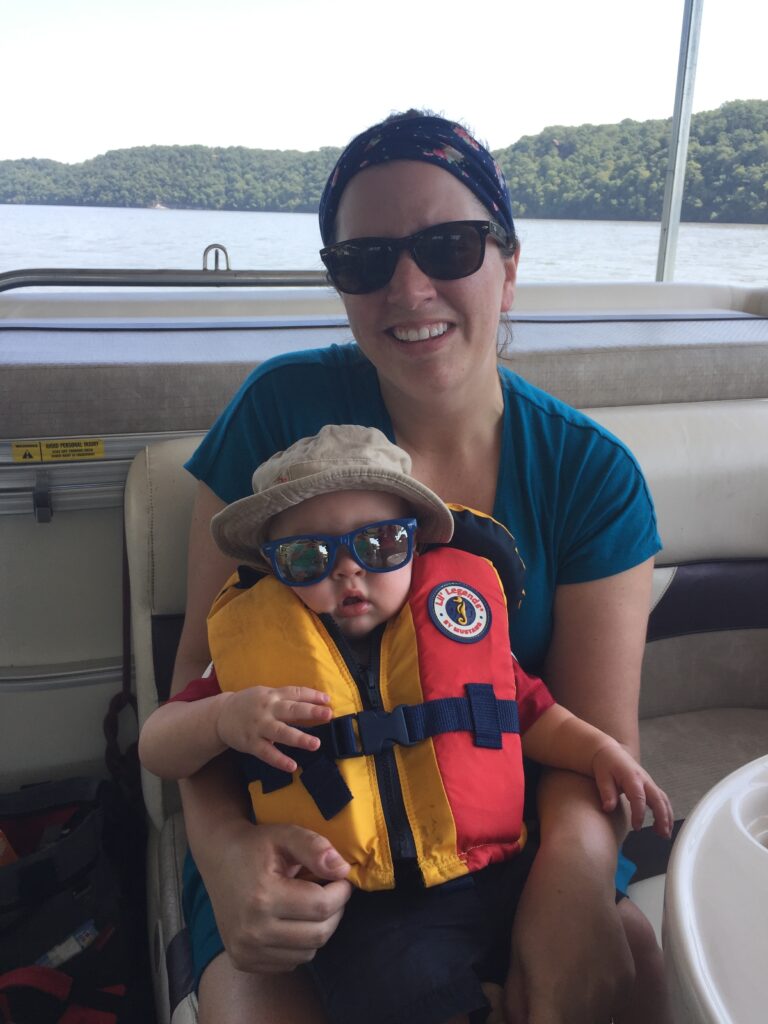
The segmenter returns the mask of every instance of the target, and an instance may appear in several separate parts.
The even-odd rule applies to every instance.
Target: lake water
[[[0,204],[0,271],[44,267],[201,268],[203,248],[214,241],[226,245],[233,269],[323,269],[317,254],[321,243],[315,214],[269,213],[7,205]],[[519,274],[520,282],[625,280],[650,281],[654,280],[660,227],[656,222],[521,220],[516,223],[523,246]],[[723,225],[681,224],[674,280],[768,286],[768,225]]]

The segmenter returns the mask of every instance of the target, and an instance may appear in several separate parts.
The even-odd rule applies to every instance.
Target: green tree
[[[67,165],[44,159],[0,161],[0,203],[12,203],[150,207],[158,203],[171,208],[307,212],[316,210],[327,178],[341,150],[329,146],[310,152],[265,150],[240,147],[214,148],[198,146],[152,146],[113,151],[79,164]],[[670,133],[669,120],[634,121],[627,119],[612,125],[550,126],[535,136],[526,136],[495,154],[506,175],[517,217],[637,219],[658,219],[661,213]],[[768,100],[737,100],[692,117],[682,214],[684,220],[768,223]]]

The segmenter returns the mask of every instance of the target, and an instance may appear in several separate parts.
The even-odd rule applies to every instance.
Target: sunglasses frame
[[[296,535],[279,538],[262,544],[262,552],[269,561],[276,577],[281,583],[293,587],[303,587],[317,584],[328,577],[333,569],[339,548],[344,547],[356,563],[367,572],[376,573],[384,573],[401,569],[411,561],[414,549],[417,520],[411,516],[367,523],[345,534],[331,535],[316,533]],[[375,527],[392,525],[403,526],[406,530],[408,545],[405,559],[399,565],[380,568],[372,568],[363,562],[355,550],[353,541],[358,534]],[[283,574],[278,561],[278,550],[282,545],[298,541],[317,541],[328,545],[329,553],[327,566],[322,575],[307,581],[295,582],[288,580]]]
[[[458,280],[476,273],[484,262],[487,238],[490,237],[503,248],[510,245],[509,234],[493,220],[459,220],[436,224],[407,236],[396,238],[373,236],[348,239],[325,247],[320,250],[320,256],[335,287],[345,294],[369,294],[386,286],[392,280],[401,251],[408,251],[415,263],[424,274],[436,280]],[[470,227],[475,230],[480,243],[478,263],[471,270],[450,276],[436,275],[421,263],[417,251],[418,243],[431,233],[442,230],[447,231],[458,227]],[[365,287],[352,290],[341,287],[335,276],[333,267],[328,262],[347,247],[370,248],[378,247],[382,252],[382,261],[390,260],[391,269],[385,279],[371,287]]]

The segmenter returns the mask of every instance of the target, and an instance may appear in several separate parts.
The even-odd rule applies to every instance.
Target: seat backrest
[[[644,471],[655,501],[664,548],[657,560],[641,697],[641,719],[699,709],[723,707],[768,707],[768,470],[768,400],[739,401],[615,407],[589,410],[591,415],[628,444]],[[129,474],[126,491],[126,528],[129,560],[136,683],[141,723],[166,695],[186,601],[187,546],[195,482],[182,466],[197,444],[200,435],[153,444],[137,457]],[[144,776],[145,798],[152,818],[159,825],[177,805],[176,787],[161,787],[158,779]]]
[[[200,434],[152,444],[137,455],[128,474],[125,493],[125,523],[131,596],[132,644],[140,726],[168,694],[172,668],[186,605],[187,549],[196,481],[183,467],[199,442]],[[179,807],[178,788],[173,784],[165,784],[142,769],[142,784],[146,806],[157,828]]]
[[[641,719],[720,707],[768,708],[768,480],[768,399],[591,409],[588,413],[628,444],[644,471],[654,499],[664,548],[657,557],[641,695]]]

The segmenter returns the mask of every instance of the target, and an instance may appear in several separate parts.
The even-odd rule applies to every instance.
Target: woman
[[[506,184],[489,154],[457,124],[409,112],[366,131],[346,147],[324,192],[320,212],[324,260],[344,302],[356,345],[280,358],[255,370],[189,464],[199,483],[191,536],[188,607],[174,679],[174,691],[201,672],[208,661],[204,622],[211,601],[233,566],[216,549],[208,531],[211,516],[227,502],[250,493],[251,470],[265,458],[331,421],[377,426],[411,454],[414,476],[443,497],[495,515],[513,531],[528,569],[525,601],[513,624],[512,644],[525,669],[543,674],[558,700],[638,753],[637,706],[653,556],[660,546],[651,501],[636,465],[622,446],[593,423],[497,366],[498,317],[513,305],[519,251]],[[249,1019],[315,1021],[324,1019],[302,973],[284,973],[309,960],[337,928],[350,892],[345,865],[328,843],[303,830],[250,825],[243,796],[224,763],[211,766],[181,787],[190,845],[213,902],[220,931],[237,972],[223,955],[204,892],[194,871],[187,880],[186,907],[199,967],[201,1019],[221,1021]],[[541,843],[515,917],[504,1016],[507,1022],[600,1022],[621,1009],[635,975],[628,935],[647,990],[653,990],[658,962],[648,924],[622,900],[617,911],[613,893],[617,848],[627,828],[622,815],[604,816],[588,780],[552,771],[538,785]],[[330,883],[322,886],[295,877],[303,866]],[[440,1019],[464,1022],[466,1007]]]

